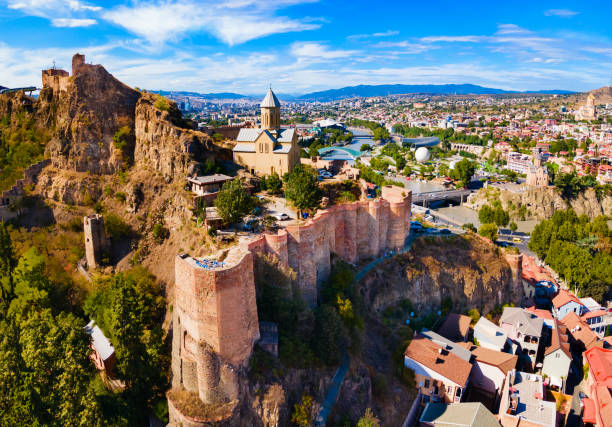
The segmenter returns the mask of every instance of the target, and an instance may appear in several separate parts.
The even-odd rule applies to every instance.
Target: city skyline
[[[341,2],[302,0],[263,2],[256,0],[229,0],[220,2],[160,1],[125,2],[7,0],[0,2],[0,60],[4,65],[0,77],[0,86],[40,85],[39,70],[54,65],[68,69],[71,55],[77,51],[85,54],[90,62],[105,64],[109,71],[130,85],[150,89],[260,94],[272,83],[277,92],[296,94],[362,84],[473,84],[509,90],[535,90],[558,89],[584,91],[609,84],[612,61],[612,31],[606,21],[612,11],[612,5],[596,2],[548,2],[534,5],[524,2],[504,6],[477,1],[465,7],[446,2],[434,6],[396,2],[377,8],[366,2]]]

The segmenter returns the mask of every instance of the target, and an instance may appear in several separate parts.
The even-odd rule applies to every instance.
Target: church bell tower
[[[261,111],[261,129],[274,130],[276,131],[280,130],[280,103],[278,99],[274,93],[270,87],[267,93],[260,105]]]

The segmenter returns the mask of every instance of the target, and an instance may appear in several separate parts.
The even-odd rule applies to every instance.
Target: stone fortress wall
[[[365,258],[378,256],[386,251],[402,248],[409,233],[411,210],[411,191],[399,187],[385,186],[382,190],[382,197],[368,201],[362,201],[334,206],[329,209],[319,211],[307,224],[289,226],[275,234],[264,234],[249,244],[249,250],[256,252],[274,254],[285,265],[290,267],[297,273],[297,280],[305,300],[312,306],[317,305],[317,286],[328,278],[331,268],[331,252],[350,263],[355,263]]]
[[[42,70],[42,78],[43,88],[51,88],[55,94],[67,90],[70,80],[70,76],[68,72],[64,70],[55,68]],[[77,53],[72,57],[72,76],[77,75],[84,67],[93,66],[85,63],[85,56]]]
[[[382,198],[341,205],[320,211],[303,225],[289,226],[275,234],[264,234],[231,249],[222,265],[202,267],[197,260],[187,255],[177,255],[175,266],[175,300],[173,308],[172,389],[183,388],[198,395],[202,403],[239,402],[239,370],[247,365],[255,342],[260,338],[257,313],[254,277],[254,253],[278,256],[280,262],[296,271],[298,283],[307,302],[316,306],[318,285],[328,278],[331,268],[331,254],[335,253],[345,261],[353,263],[368,257],[376,257],[389,250],[402,248],[410,231],[411,192],[398,187],[387,186],[382,189]],[[169,397],[170,425],[207,425],[208,420],[198,420],[182,414],[180,402],[174,402]]]

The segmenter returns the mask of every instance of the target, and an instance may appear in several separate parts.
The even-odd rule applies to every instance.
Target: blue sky
[[[588,90],[610,84],[612,76],[612,0],[570,2],[520,1],[431,1],[248,0],[184,1],[168,0],[107,1],[90,0],[0,0],[0,86],[40,85],[40,71],[54,62],[68,70],[72,54],[78,51],[86,54],[88,62],[103,64],[113,74],[128,84],[142,88],[210,92],[232,91],[260,95],[270,83],[278,92],[299,93],[351,85],[399,83],[412,84],[470,83],[499,88],[523,90],[548,89]]]

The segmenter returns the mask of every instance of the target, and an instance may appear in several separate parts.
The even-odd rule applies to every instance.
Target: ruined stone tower
[[[102,215],[96,214],[84,217],[84,230],[86,257],[88,269],[95,268],[101,264],[103,258],[109,255],[110,251],[110,243],[108,238],[105,233],[104,222]]]
[[[78,74],[79,68],[85,64],[85,56],[77,53],[73,56],[72,61],[72,76],[74,76]]]
[[[259,339],[259,333],[253,267],[253,254],[243,247],[234,247],[222,263],[193,258],[188,255],[178,255],[175,262],[175,302],[173,308],[172,377],[172,389],[168,396],[171,425],[206,425],[210,420],[204,414],[194,424],[194,417],[185,417],[180,398],[173,398],[175,391],[189,392],[205,404],[222,406],[229,408],[225,416],[230,417],[239,397],[240,370],[247,365],[255,341]]]

